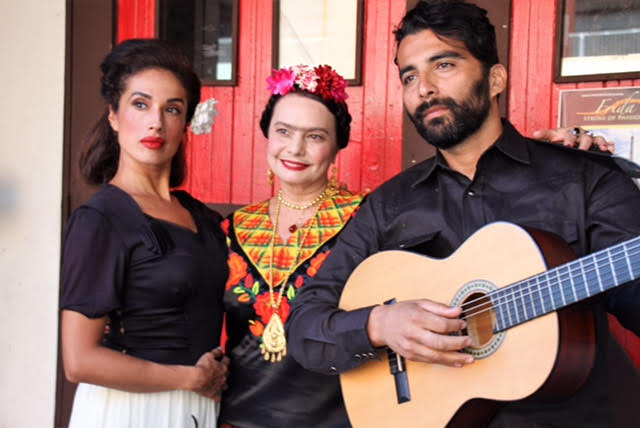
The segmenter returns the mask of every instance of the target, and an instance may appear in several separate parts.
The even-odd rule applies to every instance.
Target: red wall
[[[242,204],[269,198],[272,191],[266,180],[266,141],[258,127],[259,118],[268,98],[265,79],[271,73],[273,2],[266,0],[240,0],[238,59],[238,85],[234,87],[207,87],[203,89],[203,99],[213,97],[217,99],[219,112],[212,134],[203,136],[189,136],[188,149],[189,176],[185,187],[196,197],[207,202]],[[348,88],[350,111],[353,117],[351,139],[348,147],[340,153],[338,160],[339,178],[355,191],[370,190],[400,171],[402,150],[402,107],[401,88],[393,58],[395,53],[391,29],[405,13],[405,2],[396,0],[366,0],[365,4],[362,76],[362,86]],[[155,33],[155,0],[119,0],[118,40],[136,37],[153,37]]]

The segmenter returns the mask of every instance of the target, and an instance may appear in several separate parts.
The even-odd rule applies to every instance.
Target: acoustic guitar
[[[592,296],[640,277],[640,237],[575,260],[569,247],[556,235],[530,230],[505,222],[498,222],[486,226],[475,233],[453,254],[445,259],[435,259],[405,251],[384,251],[368,257],[352,273],[343,291],[339,307],[349,310],[377,304],[425,298],[461,307],[473,344],[463,351],[473,355],[477,361],[462,368],[406,361],[391,350],[381,353],[381,360],[373,360],[341,375],[341,385],[348,414],[353,427],[395,426],[437,427],[450,426],[485,426],[502,404],[532,396],[541,400],[560,400],[575,392],[585,381],[591,369],[595,355],[595,333],[593,316],[587,305],[580,303]]]

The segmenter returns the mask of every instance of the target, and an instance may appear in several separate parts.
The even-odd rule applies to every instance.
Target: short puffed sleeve
[[[73,214],[69,221],[63,242],[61,290],[61,308],[79,312],[90,318],[99,318],[121,307],[121,299],[125,278],[127,253],[126,246],[114,227],[102,213],[89,207],[80,207]]]

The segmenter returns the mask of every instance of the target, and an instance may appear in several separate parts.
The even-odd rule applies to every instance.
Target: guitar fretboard
[[[552,269],[495,291],[489,294],[496,316],[496,325],[494,329],[496,333],[510,328],[623,284],[640,277],[640,236]]]

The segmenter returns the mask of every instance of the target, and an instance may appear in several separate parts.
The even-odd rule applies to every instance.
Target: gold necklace
[[[307,203],[301,204],[295,204],[290,202],[285,199],[282,194],[282,190],[280,189],[277,196],[278,202],[281,203],[287,207],[297,210],[305,210],[317,204],[324,199],[327,194],[327,189],[325,188],[318,196],[311,201]]]
[[[270,300],[269,304],[273,309],[273,313],[262,334],[263,343],[261,352],[264,356],[265,360],[273,362],[279,362],[287,353],[287,348],[286,339],[283,322],[278,313],[288,280],[299,260],[302,252],[302,248],[310,230],[316,222],[318,210],[322,204],[318,205],[312,216],[309,224],[302,232],[301,238],[298,244],[296,255],[294,260],[284,278],[281,282],[282,285],[276,302],[274,298],[274,289],[276,286],[273,282],[273,261],[275,257],[275,242],[277,233],[280,210],[282,200],[278,198],[273,229],[273,234],[270,245],[270,279],[268,284]],[[315,205],[328,195],[323,190],[321,199],[314,203]]]

